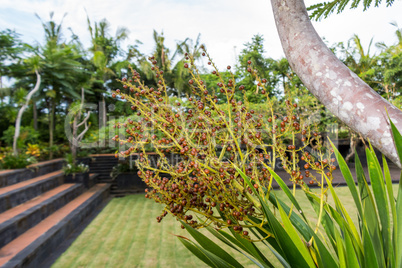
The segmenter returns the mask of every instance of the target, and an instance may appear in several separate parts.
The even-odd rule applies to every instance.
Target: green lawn
[[[92,267],[96,268],[103,267],[158,267],[162,268],[175,267],[207,267],[204,263],[192,255],[173,234],[189,237],[184,230],[180,229],[180,225],[172,216],[167,216],[159,225],[155,218],[161,213],[163,206],[147,199],[142,195],[134,195],[113,199],[72,244],[69,248],[55,263],[52,267],[75,267]],[[346,187],[338,187],[337,193],[353,219],[357,220],[353,201]],[[309,207],[303,193],[298,191],[299,202],[305,203],[304,211],[314,222],[315,214]],[[246,267],[256,267],[252,262],[233,250],[227,248],[228,252],[234,256],[240,256],[236,259]],[[279,198],[284,193],[277,191]],[[398,185],[394,186],[395,193]],[[279,264],[274,260],[273,263]]]

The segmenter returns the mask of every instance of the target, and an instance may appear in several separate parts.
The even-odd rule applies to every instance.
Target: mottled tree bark
[[[391,119],[400,131],[402,130],[402,112],[379,95],[346,66],[328,49],[315,30],[309,18],[303,0],[271,0],[276,25],[284,52],[292,68],[312,94],[316,96],[325,106],[329,110],[347,125],[367,139],[388,158],[400,167],[401,166],[392,137],[389,122],[386,111],[387,110]]]

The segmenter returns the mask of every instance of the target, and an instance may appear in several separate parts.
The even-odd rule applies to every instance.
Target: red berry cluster
[[[189,96],[184,100],[174,101],[168,96],[163,74],[154,58],[150,57],[152,68],[159,80],[156,88],[146,86],[141,80],[139,73],[133,69],[131,78],[124,77],[121,81],[124,89],[115,91],[112,96],[125,99],[141,119],[136,121],[131,119],[116,124],[115,127],[124,128],[127,136],[123,139],[116,135],[113,139],[128,147],[115,155],[126,156],[138,154],[138,174],[148,186],[145,197],[165,205],[165,210],[156,220],[161,221],[167,214],[171,214],[194,227],[201,227],[214,223],[218,228],[228,227],[246,236],[248,232],[244,230],[253,219],[263,217],[253,190],[248,186],[235,168],[240,168],[250,179],[253,187],[259,194],[271,190],[272,184],[270,169],[275,169],[277,161],[281,161],[285,170],[291,175],[292,181],[304,185],[298,162],[301,151],[315,139],[308,127],[304,125],[303,120],[297,112],[297,104],[287,101],[285,114],[277,113],[265,87],[266,79],[260,79],[254,71],[250,61],[247,69],[255,78],[260,91],[266,98],[266,111],[257,111],[250,109],[246,96],[244,102],[235,100],[234,95],[237,90],[243,91],[245,87],[237,85],[233,73],[231,78],[224,81],[205,49],[202,55],[206,56],[214,68],[213,72],[220,80],[215,89],[207,90],[205,82],[201,78],[190,55],[186,55],[184,66],[191,73],[191,78],[188,82],[193,91],[193,96]],[[218,106],[217,95],[213,92],[224,94],[228,103]],[[145,149],[150,146],[158,157],[156,163],[152,163],[150,155]],[[311,156],[304,167],[308,170],[312,164]],[[321,161],[319,168],[323,169],[330,162]],[[178,155],[178,161],[169,161],[171,155]],[[195,214],[203,216],[201,221],[196,219]],[[305,143],[298,144],[300,136]],[[301,159],[305,160],[304,154]]]

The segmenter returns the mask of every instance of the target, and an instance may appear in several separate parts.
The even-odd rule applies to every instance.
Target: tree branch
[[[77,128],[81,126],[88,121],[89,117],[90,117],[91,111],[88,111],[88,113],[84,120],[80,123],[77,125]]]
[[[380,96],[339,60],[328,48],[317,34],[309,18],[303,0],[271,0],[276,25],[283,49],[291,67],[311,93],[317,97],[325,106],[329,110],[348,126],[368,140],[387,157],[401,168],[401,166],[392,137],[386,111],[399,130],[402,130],[402,112]]]
[[[76,141],[77,139],[77,143],[78,145],[80,141],[81,142],[82,139],[86,132],[88,131],[89,127],[89,126],[85,120],[85,129],[77,136]]]

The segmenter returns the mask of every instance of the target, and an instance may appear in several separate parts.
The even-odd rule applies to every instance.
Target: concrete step
[[[64,179],[63,172],[60,170],[25,181],[15,184],[6,187],[0,188],[0,213],[17,206],[46,192],[62,184]]]
[[[5,268],[17,267],[32,268],[41,267],[41,263],[66,239],[74,230],[78,226],[100,205],[108,198],[110,185],[106,184],[97,184],[46,218],[34,227],[30,229],[0,249],[0,267]]]
[[[18,206],[8,210],[0,214],[0,247],[2,247],[23,233],[37,224],[55,211],[62,207],[78,196],[83,193],[85,187],[81,184],[64,184],[47,192]]]
[[[24,181],[52,172],[56,171],[61,169],[66,160],[63,159],[55,159],[30,165],[26,168],[22,169],[6,170],[0,171],[0,187],[4,187],[8,186]]]

